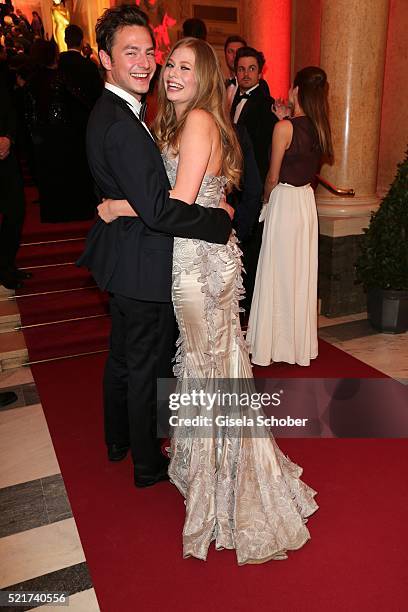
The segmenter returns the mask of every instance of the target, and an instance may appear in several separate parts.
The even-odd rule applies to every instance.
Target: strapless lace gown
[[[212,435],[198,436],[193,427],[173,427],[169,477],[185,498],[186,515],[183,533],[183,554],[205,560],[212,540],[217,548],[236,549],[238,564],[259,563],[272,559],[286,558],[286,551],[300,548],[310,537],[305,521],[318,507],[314,499],[316,492],[300,480],[302,469],[283,455],[269,431],[255,427],[243,436],[239,427],[214,428]],[[247,382],[247,391],[252,390],[253,378],[247,346],[240,327],[239,314],[239,300],[243,293],[241,255],[236,239],[233,235],[227,245],[217,245],[198,240],[174,238],[172,298],[180,332],[174,372],[178,379],[177,393],[190,392],[196,388],[217,391],[217,379],[239,379]],[[217,207],[224,190],[226,178],[207,175],[203,180],[197,199],[198,204],[207,207]],[[177,160],[164,156],[164,161],[171,185],[176,184]],[[209,415],[204,406],[197,409],[204,417]],[[191,415],[185,407],[184,414]]]

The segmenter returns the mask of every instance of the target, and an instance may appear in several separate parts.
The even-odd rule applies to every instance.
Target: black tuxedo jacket
[[[258,87],[251,92],[240,114],[238,121],[238,125],[244,125],[250,137],[262,182],[264,183],[269,167],[269,163],[273,128],[278,119],[271,110],[271,106],[274,101],[273,97],[267,97],[260,87]],[[231,109],[231,117],[233,121],[236,108],[240,98],[239,89],[234,98]]]
[[[127,199],[140,217],[122,217],[107,225],[99,219],[89,233],[85,250],[78,263],[89,268],[100,288],[115,293],[140,300],[166,302],[171,301],[171,284],[173,236],[200,239],[216,243],[227,243],[231,229],[231,224],[228,214],[222,209],[207,209],[198,205],[189,205],[169,197],[170,186],[159,150],[152,138],[124,100],[105,89],[90,115],[87,132],[87,148],[89,165],[95,180],[100,198]]]
[[[234,190],[227,199],[235,207],[235,213],[233,221],[233,226],[241,243],[244,242],[250,237],[254,226],[259,216],[263,187],[255,158],[251,140],[245,127],[242,123],[235,126],[243,157],[243,173],[242,173],[240,190]]]

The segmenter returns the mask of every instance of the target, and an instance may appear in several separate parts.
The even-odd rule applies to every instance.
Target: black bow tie
[[[226,85],[227,89],[230,85],[236,85],[236,78],[234,77],[232,78],[230,78],[226,79]]]
[[[139,120],[144,123],[147,110],[147,103],[145,102],[141,104],[141,105],[139,113]]]
[[[240,93],[239,96],[239,101],[240,101],[244,99],[248,99],[250,98],[250,94],[248,93]]]

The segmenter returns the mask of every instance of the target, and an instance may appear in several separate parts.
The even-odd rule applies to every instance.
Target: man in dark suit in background
[[[96,65],[84,58],[81,54],[83,35],[81,28],[75,25],[69,25],[64,32],[68,50],[60,55],[55,85],[52,90],[53,94],[53,103],[59,108],[62,120],[54,135],[58,152],[54,151],[55,163],[50,159],[50,172],[53,178],[49,178],[50,194],[58,194],[58,202],[48,202],[43,208],[42,221],[73,221],[93,218],[97,203],[94,192],[93,181],[88,165],[86,154],[86,129],[90,112],[103,90],[103,81]]]
[[[237,236],[243,247],[250,238],[255,226],[258,222],[260,204],[263,192],[263,188],[255,158],[251,141],[245,126],[238,123],[235,127],[242,153],[243,160],[243,164],[240,189],[234,189],[228,197],[228,202],[232,202],[235,212],[233,222],[233,226],[236,231]]]
[[[83,31],[78,25],[69,25],[65,31],[65,41],[67,45],[68,51],[61,53],[59,59],[58,68],[72,85],[72,87],[80,88],[82,97],[86,97],[88,107],[92,109],[96,101],[103,91],[103,81],[95,62],[90,62],[82,56],[81,52],[83,41]]]
[[[263,186],[269,167],[270,155],[273,127],[278,120],[271,109],[274,99],[263,92],[260,86],[260,82],[265,61],[263,54],[251,47],[240,47],[236,53],[235,60],[235,70],[238,82],[238,88],[231,107],[231,117],[234,124],[238,126],[245,126],[251,141],[262,184]],[[252,233],[242,244],[244,268],[247,272],[244,276],[245,296],[243,306],[248,313],[251,305],[259,253],[262,240],[263,223],[255,223]],[[258,213],[261,207],[260,199]]]
[[[175,322],[171,298],[173,236],[202,239],[210,242],[227,243],[231,229],[227,204],[224,210],[189,205],[169,197],[170,186],[160,153],[143,120],[142,97],[147,92],[156,67],[154,56],[154,37],[145,14],[135,6],[122,5],[105,11],[96,28],[100,59],[106,71],[105,91],[91,113],[87,134],[88,160],[101,198],[127,200],[139,217],[120,217],[107,224],[99,219],[89,235],[85,251],[79,262],[90,269],[100,288],[111,292],[112,333],[104,380],[105,434],[109,460],[120,460],[124,458],[130,445],[133,459],[135,485],[139,487],[149,486],[167,478],[167,461],[161,453],[156,431],[156,379],[172,376],[171,360],[174,352]]]
[[[264,181],[269,168],[269,158],[273,128],[277,120],[271,109],[274,99],[263,92],[260,87],[260,82],[265,61],[262,53],[250,47],[243,47],[237,50],[235,61],[235,67],[238,83],[238,88],[231,107],[231,117],[234,124],[245,125],[252,143],[262,181]]]
[[[16,289],[22,287],[24,278],[28,278],[28,273],[18,270],[16,266],[16,257],[19,246],[25,211],[25,203],[22,177],[15,150],[16,129],[16,116],[5,80],[0,79],[0,213],[2,213],[2,219],[0,223],[0,284],[9,289]]]

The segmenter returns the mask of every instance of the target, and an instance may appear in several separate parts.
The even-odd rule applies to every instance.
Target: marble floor
[[[24,367],[16,369],[10,369],[0,373],[0,391],[15,391],[18,400],[0,410],[0,590],[16,592],[27,591],[66,592],[69,596],[69,610],[81,612],[95,612],[100,609],[95,595],[81,543],[47,425],[30,369]],[[32,606],[12,607],[1,605],[0,610],[30,610]],[[61,607],[48,606],[35,609],[59,611]]]
[[[0,589],[8,591],[63,591],[69,594],[69,610],[81,612],[95,612],[100,609],[92,583],[81,543],[47,425],[30,369],[24,367],[0,372],[0,391],[13,390],[17,396],[17,402],[0,409]],[[319,318],[319,334],[323,339],[391,377],[407,383],[408,377],[408,334],[392,335],[378,333],[369,326],[364,313],[335,319]],[[35,609],[60,610],[60,607],[47,606]],[[0,610],[15,610],[16,608],[1,607]],[[27,610],[32,608],[25,607],[18,610]]]
[[[390,334],[380,333],[373,329],[366,318],[366,313],[335,319],[329,319],[323,316],[319,316],[319,336],[328,342],[376,369],[401,382],[408,383],[408,333],[398,334]]]

